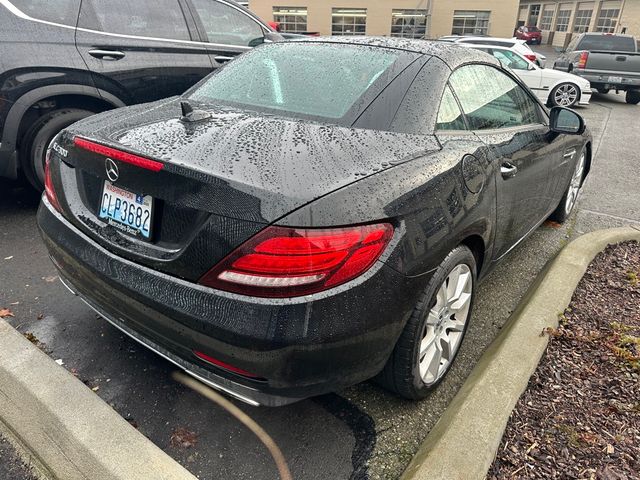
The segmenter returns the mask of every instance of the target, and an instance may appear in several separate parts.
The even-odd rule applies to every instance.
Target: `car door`
[[[495,162],[496,182],[497,221],[493,253],[494,259],[500,258],[518,243],[551,212],[555,188],[550,176],[554,165],[559,162],[561,146],[551,139],[546,119],[540,106],[518,82],[500,69],[489,65],[475,64],[461,67],[451,74],[450,83],[460,102],[470,128],[492,151],[491,161]]]
[[[193,19],[180,0],[111,0],[107,2],[100,0],[83,0],[80,13],[76,38],[76,45],[88,67],[93,73],[95,85],[118,96],[126,103],[141,103],[180,94],[212,71],[213,66],[204,45],[198,40]]]
[[[215,67],[219,66],[239,55],[264,42],[266,27],[248,12],[239,6],[219,0],[188,0],[191,11],[194,16],[201,37]]]

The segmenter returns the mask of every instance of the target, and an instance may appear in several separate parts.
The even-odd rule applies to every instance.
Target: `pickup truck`
[[[611,90],[620,91],[626,91],[626,103],[637,105],[640,101],[640,56],[638,52],[636,39],[631,35],[595,33],[583,33],[573,39],[565,49],[561,51],[562,55],[555,61],[553,68],[571,73],[589,80],[591,84],[599,93],[606,94]]]

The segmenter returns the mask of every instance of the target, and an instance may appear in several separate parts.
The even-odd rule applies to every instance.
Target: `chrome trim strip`
[[[8,0],[0,0],[0,4],[9,10],[13,14],[22,19],[51,26],[107,36],[122,38],[137,39],[173,43],[177,43],[198,46],[203,46],[218,47],[239,49],[245,51],[250,51],[252,47],[239,46],[235,45],[193,41],[141,36],[121,34],[105,32],[62,24],[34,18],[24,13],[16,7]],[[245,15],[246,13],[234,6],[224,2],[227,5],[231,6]],[[264,30],[264,25],[261,25]]]
[[[566,159],[570,159],[574,157],[577,151],[577,150],[574,149],[570,151],[565,152],[563,156]]]

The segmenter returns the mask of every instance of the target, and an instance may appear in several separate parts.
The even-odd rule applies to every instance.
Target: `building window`
[[[576,33],[582,33],[587,32],[591,21],[592,14],[592,10],[578,10],[575,17],[573,31]]]
[[[273,17],[275,22],[279,23],[280,29],[283,32],[301,34],[307,32],[307,7],[277,7],[273,6]]]
[[[610,33],[614,33],[617,25],[618,18],[620,13],[620,9],[602,9],[598,18],[596,29],[597,32]]]
[[[540,26],[541,30],[551,30],[553,22],[554,10],[552,9],[550,10],[544,10],[542,16]]]
[[[571,10],[560,10],[558,13],[556,27],[556,31],[561,32],[567,32],[571,15]]]
[[[344,8],[332,8],[332,35],[365,35],[366,31],[366,21],[367,11],[366,9]]]
[[[540,6],[539,4],[537,5],[531,5],[530,8],[529,15],[528,26],[537,26],[539,16],[540,12]]]
[[[427,14],[426,10],[417,10],[395,9],[392,12],[391,37],[397,37],[414,38],[423,39],[426,35],[426,22]]]
[[[486,11],[463,11],[458,10],[454,11],[452,34],[465,35],[465,34],[480,35],[487,35],[488,33],[490,12]]]

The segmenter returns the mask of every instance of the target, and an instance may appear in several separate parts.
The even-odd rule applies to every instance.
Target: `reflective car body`
[[[181,97],[109,112],[78,122],[55,139],[50,154],[48,192],[39,209],[38,222],[53,261],[67,286],[114,325],[208,384],[252,404],[277,405],[351,385],[375,376],[384,366],[417,301],[442,259],[458,244],[473,250],[481,277],[537,227],[555,209],[572,176],[578,152],[591,150],[589,134],[563,135],[550,130],[548,112],[510,71],[485,53],[442,43],[365,37],[298,40],[261,46],[231,62]],[[372,263],[348,281],[288,295],[249,294],[240,286],[220,283],[219,267],[233,263],[247,249],[261,256],[267,248],[261,238],[275,231],[352,232],[381,225],[392,231]],[[153,234],[149,240],[124,233],[99,217],[110,170],[108,160],[118,165],[116,187],[154,198]],[[454,113],[457,103],[449,88],[469,102],[477,102],[478,75],[493,75],[505,89],[485,92],[489,103]],[[508,161],[520,172],[507,180],[500,171]],[[524,110],[513,111],[501,106],[511,95]],[[372,74],[367,73],[377,61],[383,66]],[[298,62],[296,71],[287,70],[288,62]],[[242,88],[230,88],[245,78]],[[270,268],[267,260],[255,268]]]

